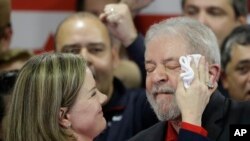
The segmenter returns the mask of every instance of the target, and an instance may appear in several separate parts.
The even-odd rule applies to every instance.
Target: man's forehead
[[[250,45],[245,45],[235,44],[231,50],[231,54],[232,58],[237,57],[241,57],[239,58],[245,57],[249,57],[250,59],[250,53],[249,55],[250,49]]]
[[[148,62],[159,62],[164,63],[178,61],[180,56],[181,56],[189,54],[184,50],[180,49],[178,52],[178,49],[173,49],[175,50],[163,50],[155,51],[149,50],[147,51],[146,49],[145,56],[145,61]],[[156,48],[155,50],[157,50]]]
[[[180,56],[161,56],[163,57],[158,59],[154,58],[145,58],[145,63],[147,64],[148,63],[152,63],[153,64],[158,62],[161,63],[165,64],[170,62],[174,62],[178,63],[179,61]]]
[[[218,7],[222,8],[228,6],[230,6],[231,8],[232,4],[231,0],[186,0],[185,4],[189,4],[194,5],[200,7],[198,6],[203,7]]]
[[[61,29],[66,29],[64,28],[68,29],[77,28],[82,28],[90,26],[96,27],[98,26],[97,23],[98,21],[92,18],[88,17],[73,17],[71,18],[70,18],[63,23],[61,27]]]
[[[183,37],[179,35],[166,35],[162,34],[164,35],[157,35],[149,40],[146,44],[146,50],[145,54],[148,53],[152,53],[150,52],[160,50],[160,52],[164,52],[173,51],[180,52],[185,51],[187,50],[190,43]]]
[[[69,44],[81,44],[83,41],[86,45],[87,44],[86,42],[94,43],[98,42],[104,42],[104,40],[109,40],[109,35],[106,30],[101,27],[97,24],[96,26],[94,22],[88,22],[91,20],[87,20],[73,19],[74,20],[67,21],[61,25],[60,29],[58,30],[57,37],[56,39],[58,43],[62,43],[61,42]]]

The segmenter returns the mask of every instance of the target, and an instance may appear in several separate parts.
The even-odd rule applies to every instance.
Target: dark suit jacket
[[[232,124],[250,124],[250,103],[249,101],[245,102],[236,102],[224,97],[219,91],[216,91],[211,97],[209,102],[203,114],[202,121],[203,125],[202,126],[208,131],[208,135],[209,139],[216,141],[229,141],[229,126]],[[159,122],[153,126],[141,132],[134,137],[129,140],[130,141],[163,141],[165,140],[166,122]]]
[[[165,134],[167,129],[166,122],[160,122],[156,124],[148,129],[143,131],[139,133],[131,139],[128,141],[165,141]],[[178,140],[179,141],[210,141],[209,139],[203,136],[192,132],[187,130],[181,129],[179,133]]]
[[[178,137],[178,141],[210,141],[208,138],[201,135],[187,130],[181,129],[180,130]]]

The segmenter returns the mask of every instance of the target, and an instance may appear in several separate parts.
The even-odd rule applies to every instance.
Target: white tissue
[[[192,60],[192,58],[193,58],[197,68],[198,66],[198,65],[201,55],[199,54],[190,54],[192,55],[182,56],[179,58],[179,62],[181,66],[181,68],[184,72],[180,74],[181,79],[182,78],[184,85],[185,88],[189,88],[191,84],[193,79],[194,79],[194,73],[190,65]]]

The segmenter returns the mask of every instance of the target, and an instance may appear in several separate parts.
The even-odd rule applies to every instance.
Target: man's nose
[[[92,62],[91,56],[86,48],[82,48],[80,52],[80,54],[86,61],[88,66],[89,66],[93,63]]]
[[[208,26],[208,17],[206,13],[204,12],[200,12],[197,16],[197,20],[203,24]]]
[[[153,82],[155,83],[159,83],[168,81],[169,77],[167,72],[164,66],[158,66],[155,70],[152,75],[153,75],[152,78]]]

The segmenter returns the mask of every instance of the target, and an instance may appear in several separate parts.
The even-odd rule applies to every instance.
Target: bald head
[[[64,20],[58,27],[56,34],[56,51],[62,51],[63,47],[68,45],[77,43],[82,44],[83,42],[87,43],[92,42],[94,38],[96,38],[100,37],[99,41],[100,40],[105,40],[105,44],[108,46],[111,46],[109,34],[107,27],[103,24],[99,18],[94,15],[91,14],[86,12],[80,12],[72,15]]]
[[[82,12],[78,13],[72,15],[63,21],[59,26],[56,34],[56,38],[55,42],[56,46],[56,52],[62,52],[78,54],[85,58],[88,64],[88,66],[91,70],[93,74],[96,81],[97,88],[103,93],[108,94],[106,95],[111,95],[113,88],[112,81],[113,83],[113,69],[116,64],[114,48],[111,48],[111,41],[107,27],[103,24],[99,18],[91,14]]]

